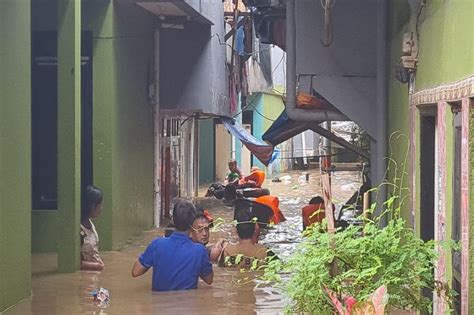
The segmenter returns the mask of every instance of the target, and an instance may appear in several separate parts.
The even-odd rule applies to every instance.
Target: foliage
[[[317,314],[333,314],[335,309],[330,299],[326,297],[327,290],[336,293],[341,301],[344,296],[352,296],[358,301],[367,301],[379,287],[385,286],[389,294],[388,305],[397,308],[429,311],[431,301],[420,294],[423,289],[428,289],[441,295],[450,304],[452,296],[447,284],[437,283],[434,278],[434,264],[437,258],[437,254],[434,241],[425,242],[419,238],[400,215],[401,207],[407,189],[401,186],[405,172],[405,164],[401,168],[395,167],[395,173],[401,169],[401,176],[395,176],[394,183],[385,183],[391,195],[381,206],[384,211],[372,220],[366,219],[363,226],[352,225],[344,230],[339,230],[334,234],[330,234],[325,231],[326,223],[313,225],[306,230],[304,240],[297,248],[295,253],[286,261],[276,260],[269,262],[266,268],[264,278],[279,285],[292,301],[287,311]],[[380,228],[380,218],[385,215],[391,218],[385,226]],[[374,203],[366,211],[373,215],[378,204]],[[392,159],[391,164],[397,164]]]

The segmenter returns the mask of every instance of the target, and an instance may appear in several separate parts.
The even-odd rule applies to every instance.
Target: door
[[[232,138],[226,128],[222,124],[216,123],[215,126],[215,138],[216,140],[215,145],[216,149],[215,150],[216,171],[215,172],[216,176],[216,180],[220,181],[223,180],[228,172],[228,162],[231,156],[231,150],[232,150],[231,146]]]
[[[252,165],[252,156],[250,151],[241,143],[242,148],[241,151],[241,164],[240,166],[242,174],[246,175],[250,174],[250,170]],[[250,124],[244,124],[241,126],[245,129],[247,133],[252,134],[252,129]]]
[[[57,57],[57,32],[34,32],[32,36],[32,79],[31,83],[32,95],[32,210],[50,210],[57,209],[57,163],[58,122],[57,75],[58,70]],[[81,181],[82,187],[93,183],[93,154],[92,147],[93,131],[92,58],[92,32],[82,32],[81,75],[81,103]]]

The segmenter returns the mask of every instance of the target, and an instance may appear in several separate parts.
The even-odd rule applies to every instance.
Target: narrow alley
[[[71,274],[57,274],[56,257],[52,254],[34,254],[32,260],[33,271],[32,284],[33,295],[13,308],[5,312],[4,315],[53,314],[153,314],[161,313],[176,314],[281,314],[286,304],[285,298],[273,287],[262,284],[261,280],[255,278],[255,273],[242,273],[238,270],[214,266],[215,276],[213,285],[208,286],[200,281],[198,290],[175,292],[152,293],[150,289],[151,275],[136,279],[131,279],[130,272],[132,264],[152,239],[163,234],[162,230],[156,229],[147,232],[120,251],[103,252],[103,257],[106,267],[102,273],[81,271]],[[301,172],[295,171],[290,172],[291,180],[277,183],[267,180],[265,184],[271,192],[280,196],[280,207],[288,220],[276,226],[261,237],[260,243],[267,246],[280,256],[289,255],[301,238],[302,224],[301,209],[314,195],[321,194],[318,170],[311,170],[309,181],[298,182]],[[222,218],[226,223],[211,231],[211,243],[219,238],[225,238],[237,242],[235,228],[232,224],[233,208],[223,206],[222,202],[213,198],[198,197],[197,202],[207,206],[214,218]],[[360,183],[360,172],[342,171],[333,174],[334,199],[336,203],[346,202]],[[100,287],[109,288],[111,295],[110,307],[102,310],[95,306],[90,292]],[[206,189],[200,189],[200,196],[204,195]]]

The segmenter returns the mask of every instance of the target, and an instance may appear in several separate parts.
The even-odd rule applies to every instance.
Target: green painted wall
[[[30,260],[31,246],[31,137],[30,122],[31,118],[30,65],[30,1],[4,0],[0,2],[0,135],[0,208],[0,312],[31,294],[31,264]]]
[[[257,139],[261,140],[264,133],[269,129],[272,124],[278,117],[284,109],[284,104],[282,99],[279,95],[263,93],[259,93],[256,97],[254,102],[253,121],[253,134]],[[264,169],[263,164],[253,155],[253,165],[259,166],[260,168]]]
[[[82,4],[82,30],[93,31],[93,144],[94,184],[104,191],[104,206],[100,217],[95,221],[101,240],[101,251],[120,248],[141,231],[153,226],[153,112],[148,97],[148,88],[153,58],[153,16],[129,1],[100,1],[84,0]],[[32,221],[32,243],[34,252],[48,252],[57,250],[58,237],[57,232],[58,217],[56,211],[34,211]],[[55,1],[38,3],[33,6],[34,14],[32,20],[35,30],[57,30],[56,19],[57,9]]]
[[[121,247],[145,229],[153,226],[153,109],[148,99],[148,90],[153,61],[153,17],[130,1],[105,3],[90,1],[84,5],[86,18],[83,27],[93,31],[94,35],[94,62],[93,66],[94,84],[94,182],[105,191],[105,200],[103,213],[98,223],[102,249],[116,249]]]
[[[203,120],[199,120],[199,182],[200,184],[213,182],[215,179],[215,159],[214,148],[215,144],[214,131],[214,119],[205,119]]]
[[[421,16],[419,27],[420,33],[418,68],[416,76],[415,91],[464,79],[474,74],[474,45],[472,40],[474,36],[474,21],[472,17],[474,13],[474,1],[457,1],[429,0],[426,9]],[[401,53],[402,36],[405,31],[415,31],[415,17],[410,18],[410,9],[407,1],[392,0],[390,10],[390,67],[392,71],[390,75],[388,117],[389,134],[395,131],[399,131],[409,136],[408,86],[400,83],[394,78],[393,66],[398,63]],[[452,205],[453,135],[452,114],[448,106],[446,117],[446,151],[447,155],[446,208],[446,236],[451,237],[452,221]],[[420,219],[419,214],[421,205],[419,204],[420,194],[419,164],[420,150],[418,146],[415,150],[416,158],[415,168],[417,173],[415,198],[419,201],[416,207],[416,225],[419,233]],[[391,156],[399,162],[404,161],[405,146],[399,146],[390,147]],[[447,278],[451,277],[452,273],[451,260],[451,254],[448,250],[446,254],[447,270]],[[415,139],[419,140],[420,133],[419,122],[419,113],[416,114]],[[474,303],[470,302],[470,313],[474,312]],[[474,295],[471,289],[469,300],[473,301]],[[470,269],[474,266],[472,256],[470,262]],[[471,189],[470,194],[472,199],[473,186],[471,182]],[[410,213],[406,211],[403,216],[408,217]],[[471,271],[470,277],[472,281],[473,276]],[[471,169],[471,179],[474,175]],[[472,144],[472,135],[469,143]]]

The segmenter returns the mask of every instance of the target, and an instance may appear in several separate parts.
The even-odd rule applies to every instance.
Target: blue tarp
[[[238,138],[248,149],[257,159],[267,166],[279,155],[278,149],[275,153],[274,151],[274,147],[256,138],[250,134],[239,124],[232,118],[221,116],[221,119],[224,125],[234,137]]]
[[[262,139],[267,142],[275,146],[307,130],[311,128],[311,124],[318,124],[319,122],[310,123],[298,122],[294,121],[289,118],[285,109],[280,115],[273,123],[267,131],[263,134]]]

